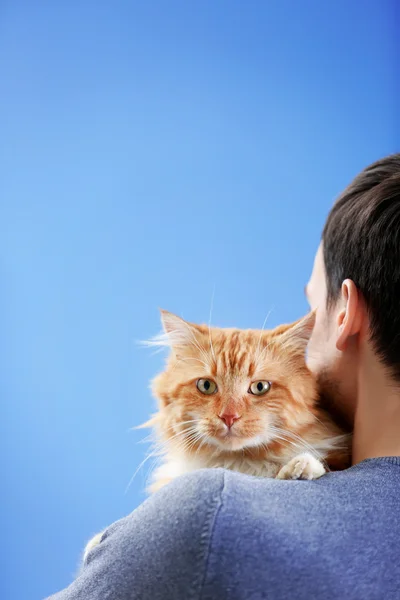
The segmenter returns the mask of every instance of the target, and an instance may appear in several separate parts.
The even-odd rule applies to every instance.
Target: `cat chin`
[[[208,439],[208,443],[222,450],[235,452],[236,451],[240,451],[246,448],[254,448],[259,446],[263,443],[266,443],[266,440],[262,440],[260,436],[257,436],[253,438],[247,438],[236,436],[230,435],[223,438],[217,438],[211,437]]]

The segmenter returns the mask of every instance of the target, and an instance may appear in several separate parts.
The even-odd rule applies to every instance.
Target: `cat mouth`
[[[241,431],[235,426],[230,428],[218,429],[217,431],[213,428],[206,432],[205,432],[209,444],[222,450],[233,451],[240,450],[250,444],[251,446],[251,440],[253,436],[246,435],[245,431]]]
[[[246,432],[241,431],[237,431],[233,428],[215,433],[209,439],[212,445],[220,448],[221,450],[225,450],[230,452],[241,451],[246,448],[253,448],[258,447],[262,443],[266,441],[264,436],[260,440],[260,434],[254,433],[246,434]]]
[[[233,431],[232,428],[230,429],[228,429],[220,433],[222,434],[218,436],[222,439],[231,438],[233,438],[242,437],[236,433],[238,432]]]
[[[229,452],[236,451],[240,451],[245,445],[245,439],[241,436],[229,431],[222,437],[216,438],[215,441],[216,445],[222,450],[229,451]]]
[[[243,443],[245,439],[243,435],[238,432],[231,429],[221,432],[215,436],[214,436],[218,444],[223,447],[225,446],[229,447],[236,446]]]

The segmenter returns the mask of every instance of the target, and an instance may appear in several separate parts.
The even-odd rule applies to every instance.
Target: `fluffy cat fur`
[[[318,405],[317,383],[305,363],[305,351],[315,320],[313,312],[294,324],[280,326],[272,330],[249,330],[225,329],[190,323],[166,311],[161,312],[164,333],[148,343],[153,346],[167,346],[170,350],[165,370],[152,381],[152,391],[158,402],[158,411],[142,427],[152,427],[158,442],[155,453],[161,456],[161,463],[154,472],[149,491],[155,492],[177,476],[197,469],[221,467],[260,477],[275,477],[285,479],[315,479],[330,469],[335,470],[345,468],[349,462],[349,438]],[[199,391],[199,381],[208,380],[215,390],[210,395]],[[257,381],[270,390],[259,396],[251,393],[251,388],[257,390]],[[85,555],[102,539],[99,533],[86,547]],[[227,424],[221,415],[236,415],[233,424]]]
[[[329,469],[341,469],[348,465],[349,457],[349,439],[317,404],[318,394],[316,381],[306,366],[305,351],[315,320],[314,312],[294,324],[280,326],[270,331],[223,329],[189,323],[171,313],[161,311],[164,334],[153,340],[152,345],[169,345],[170,352],[165,370],[154,379],[152,386],[153,394],[157,398],[159,410],[143,427],[153,427],[164,454],[163,463],[155,470],[149,491],[154,492],[176,476],[203,467],[223,467],[256,476],[290,478],[295,474],[286,468],[289,462],[301,455],[303,463],[305,454],[316,469],[316,476],[325,473],[322,463]],[[218,386],[216,392],[210,395],[201,394],[196,385],[200,379],[210,380]],[[249,393],[250,385],[258,381],[270,382],[270,389],[265,395],[259,396]],[[219,414],[235,414],[239,416],[229,430]],[[311,478],[310,468],[300,478]]]

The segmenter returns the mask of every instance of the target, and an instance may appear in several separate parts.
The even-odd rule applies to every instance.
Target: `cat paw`
[[[326,470],[322,463],[309,453],[303,453],[290,460],[288,464],[281,468],[276,477],[278,479],[282,479],[289,480],[287,479],[299,480],[297,479],[312,480],[317,479],[326,473]]]

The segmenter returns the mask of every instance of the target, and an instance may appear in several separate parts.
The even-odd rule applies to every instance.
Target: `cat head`
[[[164,333],[153,340],[153,344],[169,346],[170,352],[165,370],[154,379],[151,388],[158,401],[159,411],[146,425],[154,425],[162,439],[172,447],[189,452],[203,452],[210,451],[228,453],[274,446],[284,443],[287,447],[290,441],[282,439],[282,430],[295,432],[314,420],[313,409],[317,395],[316,382],[305,364],[305,349],[316,319],[313,312],[292,325],[282,325],[272,330],[249,330],[225,329],[190,323],[166,311],[162,311],[161,315]]]

